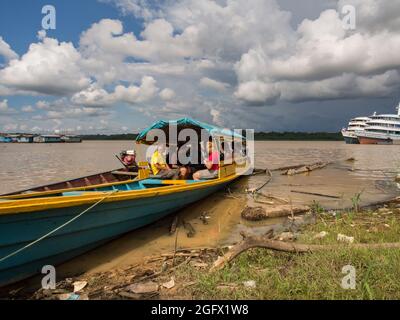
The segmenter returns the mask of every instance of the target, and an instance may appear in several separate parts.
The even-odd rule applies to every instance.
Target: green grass
[[[176,276],[182,281],[196,281],[195,285],[190,288],[190,294],[193,298],[202,299],[355,299],[400,299],[400,249],[390,249],[373,250],[365,249],[353,249],[343,245],[337,250],[300,254],[278,252],[262,249],[249,250],[238,257],[228,266],[217,272],[201,272],[189,266],[182,268]],[[396,210],[386,216],[370,212],[341,214],[336,216],[320,214],[317,223],[306,227],[298,238],[297,243],[320,244],[338,244],[336,238],[338,233],[354,237],[356,243],[398,242],[400,238],[400,215]],[[344,275],[341,269],[346,265],[353,265],[356,270],[356,290],[346,290],[341,287],[341,282]],[[330,234],[321,240],[314,240],[314,235],[322,231],[326,231]],[[245,288],[243,281],[255,280],[257,288]]]

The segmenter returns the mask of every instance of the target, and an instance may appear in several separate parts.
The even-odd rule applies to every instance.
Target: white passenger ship
[[[360,131],[359,132],[363,131],[366,126],[367,121],[371,120],[370,119],[369,117],[358,117],[351,120],[350,121],[347,128],[343,128],[342,131],[342,135],[344,139],[347,144],[359,144],[359,142],[358,138],[356,134],[356,131]]]
[[[377,115],[375,112],[374,115],[370,116],[370,120],[366,122],[366,127],[362,130],[356,130],[356,134],[361,145],[362,144],[400,144],[400,102],[397,108],[397,114],[385,114]]]

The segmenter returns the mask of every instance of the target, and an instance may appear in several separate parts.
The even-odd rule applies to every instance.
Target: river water
[[[329,166],[324,169],[290,177],[274,172],[272,180],[261,192],[286,199],[295,204],[308,204],[315,200],[325,207],[331,209],[341,209],[351,207],[351,200],[356,194],[361,194],[361,205],[390,198],[399,195],[399,187],[393,179],[400,170],[400,150],[399,146],[347,145],[343,142],[308,142],[264,141],[255,143],[255,163],[257,168],[268,168],[272,170],[279,167],[301,164],[310,164],[318,161],[331,162]],[[80,144],[0,144],[0,194],[104,171],[112,170],[121,166],[115,156],[119,151],[133,148],[133,141],[85,141]],[[196,231],[196,236],[188,239],[182,227],[178,235],[178,248],[213,247],[223,244],[230,244],[238,240],[240,231],[251,229],[255,231],[264,227],[259,224],[251,224],[241,220],[240,213],[244,206],[251,204],[251,200],[243,192],[246,188],[257,187],[264,183],[267,177],[262,175],[242,179],[231,187],[233,194],[239,196],[227,197],[222,191],[186,208],[179,213],[181,217],[192,224]],[[138,262],[145,257],[174,250],[175,237],[169,236],[168,229],[172,218],[168,217],[151,225],[128,234],[69,262],[58,268],[58,272],[66,276],[81,273],[97,272],[121,267]],[[338,197],[337,199],[300,194],[295,191],[326,194]],[[204,224],[199,218],[202,214],[209,217],[209,224]],[[272,219],[262,225],[277,223]],[[353,157],[356,161],[345,161]]]
[[[0,193],[4,193],[73,178],[117,168],[121,165],[114,155],[119,153],[119,151],[133,148],[133,143],[129,141],[85,141],[79,144],[0,144]],[[356,183],[364,179],[384,179],[392,177],[400,168],[400,147],[394,146],[347,145],[342,142],[308,142],[264,141],[255,143],[255,159],[256,167],[267,167],[271,169],[289,165],[322,161],[338,161],[353,157],[357,160],[352,165],[353,171],[351,175]]]

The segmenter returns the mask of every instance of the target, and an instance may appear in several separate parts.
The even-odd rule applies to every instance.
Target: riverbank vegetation
[[[137,135],[138,134],[116,134],[110,135],[102,134],[99,134],[95,135],[83,135],[81,136],[82,140],[93,141],[98,141],[96,140],[102,141],[107,140],[120,141],[129,140],[131,141],[136,139]]]
[[[195,272],[194,268],[188,265],[180,269],[177,280],[183,283],[194,280],[195,284],[188,293],[192,298],[201,299],[207,299],[211,297],[215,299],[400,299],[400,249],[372,249],[366,248],[356,249],[350,244],[338,242],[338,235],[344,235],[356,243],[368,244],[377,243],[391,243],[399,241],[400,229],[400,214],[397,208],[384,208],[377,211],[370,211],[359,213],[319,213],[315,224],[306,226],[296,237],[295,243],[326,245],[338,245],[337,249],[319,251],[307,253],[293,253],[273,251],[264,249],[250,249],[234,259],[231,263],[219,271],[211,272]],[[342,280],[347,274],[342,272],[342,268],[349,265],[353,266],[355,271],[355,289],[342,289]]]
[[[248,235],[250,238],[265,239],[272,242],[276,245],[268,248],[254,248],[245,250],[226,263],[219,263],[238,247],[247,240],[229,248],[210,248],[182,249],[157,256],[151,256],[139,264],[106,272],[66,279],[59,282],[56,290],[40,290],[36,292],[23,291],[10,291],[6,293],[8,298],[49,299],[146,299],[273,299],[400,299],[400,245],[399,241],[400,227],[400,209],[396,201],[392,206],[357,212],[326,212],[316,203],[311,207],[312,212],[304,216],[286,218],[292,223],[283,223],[290,229],[280,229],[279,233],[255,237]],[[354,288],[342,286],[345,277],[349,276],[349,265],[354,271]],[[286,252],[281,250],[306,246],[313,249],[293,252]],[[76,286],[83,287],[77,292],[73,293]]]
[[[331,133],[329,132],[315,132],[311,133],[307,132],[256,132],[254,137],[256,141],[342,141],[343,138],[340,132]]]

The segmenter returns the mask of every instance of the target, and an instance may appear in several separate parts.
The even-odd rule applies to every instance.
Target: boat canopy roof
[[[152,130],[156,129],[160,129],[164,131],[168,138],[169,126],[177,126],[178,134],[179,131],[184,129],[189,128],[196,130],[199,133],[202,129],[207,130],[209,134],[213,137],[223,137],[228,140],[245,140],[245,138],[240,134],[236,132],[229,129],[219,127],[202,122],[189,118],[182,118],[177,120],[171,120],[167,121],[161,120],[154,123],[154,124],[140,132],[136,139],[137,143],[149,144],[153,144],[155,141],[147,141],[146,138],[147,134]]]

